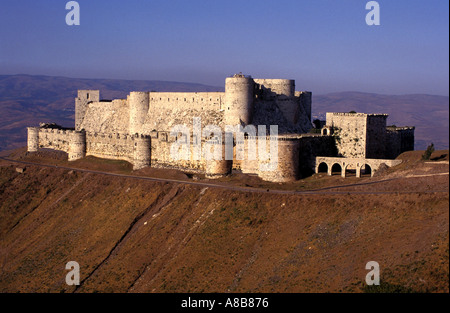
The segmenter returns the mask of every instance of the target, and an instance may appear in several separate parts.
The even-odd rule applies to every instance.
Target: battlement
[[[71,130],[67,130],[55,128],[39,128],[39,131],[42,133],[59,134],[73,134],[78,133],[81,131]]]
[[[392,131],[414,131],[415,129],[415,127],[413,126],[405,126],[401,127],[393,126],[387,126],[387,130]]]
[[[357,117],[379,117],[386,118],[390,115],[386,114],[375,114],[359,113],[341,112],[327,112],[327,115],[338,116]]]

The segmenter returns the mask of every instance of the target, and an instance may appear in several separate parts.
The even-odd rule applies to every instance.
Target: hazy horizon
[[[4,3],[0,16],[0,74],[9,75],[20,74],[58,76],[73,78],[171,81],[203,84],[213,86],[223,86],[225,77],[239,72],[260,78],[277,78],[296,79],[296,90],[310,90],[316,94],[350,91],[397,95],[408,94],[424,94],[449,96],[449,28],[449,2],[405,1],[379,1],[381,26],[368,26],[365,22],[367,1],[351,0],[341,2],[326,0],[305,2],[292,0],[270,1],[217,1],[193,0],[188,2],[179,0],[146,2],[133,0],[90,1],[80,0],[80,26],[68,26],[65,22],[67,1],[40,2],[23,0]]]
[[[4,74],[0,73],[0,76],[26,76],[37,77],[41,76],[46,77],[57,77],[69,79],[90,80],[109,80],[126,81],[159,82],[175,83],[188,84],[192,84],[203,85],[209,87],[216,87],[219,89],[224,90],[225,76],[222,86],[204,84],[199,82],[195,82],[163,80],[154,79],[150,80],[142,79],[128,79],[112,78],[96,77],[92,78],[82,77],[73,77],[58,75],[34,74],[19,73],[15,74]],[[296,91],[309,91],[316,95],[324,95],[336,93],[356,93],[373,94],[389,96],[390,95],[394,96],[419,95],[440,96],[449,98],[449,95],[445,95],[426,93],[400,93],[396,94],[392,93],[381,93],[365,91],[355,90],[328,91],[318,93],[310,90],[301,90],[296,87]],[[255,78],[260,78],[258,77],[252,77]]]

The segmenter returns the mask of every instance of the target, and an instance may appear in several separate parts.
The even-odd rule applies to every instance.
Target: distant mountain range
[[[74,100],[78,89],[98,89],[102,99],[125,98],[130,91],[184,91],[188,92],[215,91],[223,91],[224,87],[211,86],[199,84],[179,82],[105,79],[84,79],[48,76],[16,75],[0,75],[0,150],[12,149],[26,145],[26,126],[37,126],[39,122],[55,122],[64,126],[74,126]],[[342,92],[319,95],[313,94],[313,118],[325,119],[325,112],[348,112],[353,110],[358,112],[373,113],[389,113],[388,125],[407,126],[416,126],[416,150],[425,149],[428,144],[433,142],[438,149],[447,149],[449,145],[449,97],[423,94],[395,95],[386,95],[356,92]]]

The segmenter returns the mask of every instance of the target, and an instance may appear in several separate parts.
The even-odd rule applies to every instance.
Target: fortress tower
[[[69,143],[68,160],[70,161],[74,161],[82,158],[86,156],[86,133],[83,131],[72,131],[69,135],[69,139],[70,139]]]
[[[129,108],[129,133],[133,135],[137,133],[141,133],[142,126],[145,121],[149,108],[149,104],[150,100],[149,96],[149,92],[131,92],[127,100]]]
[[[274,99],[276,95],[280,95],[285,98],[293,98],[295,94],[295,81],[288,79],[255,79],[254,81],[258,86],[260,88],[268,99],[271,95]]]
[[[240,74],[237,74],[232,77],[227,77],[225,81],[225,93],[224,120],[226,125],[233,125],[242,124],[246,125],[251,124],[253,111],[254,97],[254,91],[255,85],[253,80],[251,77]]]
[[[78,96],[75,100],[75,130],[80,131],[80,127],[86,113],[88,103],[93,102],[98,102],[100,99],[100,95],[99,90],[78,90]]]
[[[37,127],[29,127],[27,128],[28,134],[27,144],[28,148],[28,152],[37,152],[39,147],[39,128]]]
[[[298,115],[298,111],[299,101],[295,97],[295,81],[288,79],[255,79],[256,88],[256,92],[259,100],[264,101],[275,101],[286,119],[288,121],[293,124],[297,123]]]
[[[297,91],[299,92],[295,92],[296,97],[298,97],[300,98],[300,102],[302,106],[304,109],[309,121],[311,121],[312,117],[312,93],[308,91]]]
[[[262,171],[260,168],[257,175],[264,180],[275,182],[288,182],[298,180],[300,175],[299,172],[299,141],[296,137],[282,136],[277,137],[278,143],[278,160],[276,168],[270,171]],[[271,161],[269,160],[263,161],[259,159],[259,164],[268,163]],[[269,145],[269,139],[266,144]]]
[[[326,124],[324,132],[328,133],[332,132],[337,141],[338,156],[358,158],[384,158],[386,155],[386,122],[388,114],[346,113],[326,112]]]
[[[139,135],[141,136],[136,136],[134,139],[134,150],[133,148],[134,153],[133,158],[134,158],[133,163],[133,169],[136,170],[149,166],[150,166],[151,162],[151,137],[149,136]]]
[[[233,161],[231,160],[226,160],[225,157],[225,146],[223,142],[221,143],[210,143],[216,145],[221,145],[222,156],[222,160],[205,160],[205,176],[208,178],[217,178],[225,176],[231,174],[232,170]]]

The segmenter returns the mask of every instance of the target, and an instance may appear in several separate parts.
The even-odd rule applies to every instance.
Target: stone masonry
[[[340,157],[364,159],[394,158],[401,152],[414,149],[414,127],[386,128],[386,114],[340,113],[327,113],[327,122],[321,134],[309,134],[311,127],[311,111],[312,93],[305,91],[295,91],[295,81],[286,79],[256,79],[239,73],[225,79],[225,92],[131,92],[126,99],[117,99],[110,101],[100,100],[100,92],[96,90],[79,90],[75,102],[75,129],[67,129],[55,126],[28,127],[28,152],[34,152],[41,148],[49,148],[67,152],[71,162],[89,155],[102,158],[125,160],[132,163],[136,170],[147,166],[179,169],[186,172],[202,173],[211,178],[221,177],[237,170],[250,174],[255,174],[268,181],[281,182],[293,181],[316,170],[316,157]],[[216,148],[224,151],[224,142],[226,135],[226,125],[243,127],[245,132],[242,146],[237,145],[241,140],[234,134],[233,160],[225,160],[225,152],[222,152],[223,160],[207,160],[202,154],[200,158],[194,157],[198,144],[203,148]],[[174,144],[182,141],[187,144],[186,158],[174,159],[171,150]],[[268,151],[268,158],[249,158],[248,147],[253,144]],[[271,125],[278,125],[277,151],[270,151],[269,129]],[[194,119],[200,119],[202,127],[213,125],[218,127],[219,133],[195,132]],[[189,136],[172,132],[174,125],[182,125],[189,130]],[[258,125],[267,128],[266,135],[253,133],[252,129],[259,129]],[[266,167],[276,156],[278,161],[275,167]],[[244,159],[236,158],[239,149],[243,149]],[[268,135],[264,142],[255,139]]]

